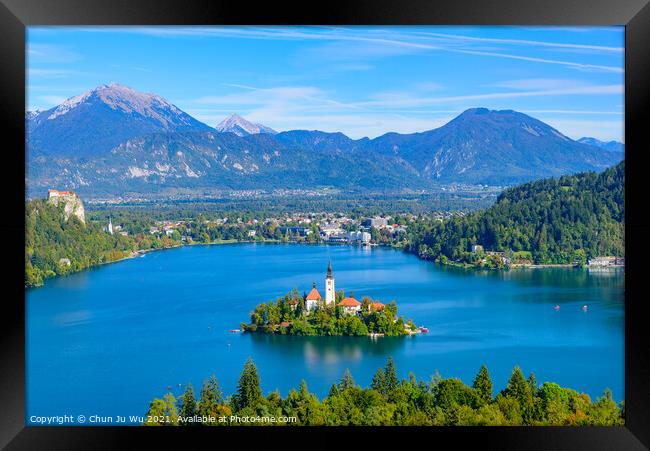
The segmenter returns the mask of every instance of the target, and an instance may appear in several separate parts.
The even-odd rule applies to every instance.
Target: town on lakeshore
[[[384,336],[413,335],[429,331],[424,327],[417,327],[410,318],[406,323],[402,317],[398,317],[396,301],[386,304],[364,295],[359,302],[351,291],[347,296],[343,289],[336,293],[334,276],[330,259],[325,278],[325,297],[322,296],[314,282],[310,291],[300,295],[297,288],[275,301],[259,304],[251,314],[251,323],[241,323],[241,330],[248,332],[256,332],[298,335],[342,335],[379,337]]]
[[[462,211],[434,211],[426,215],[418,215],[406,213],[395,215],[379,215],[371,217],[351,217],[343,213],[314,212],[308,213],[296,212],[247,218],[240,215],[184,220],[153,220],[144,231],[155,239],[174,238],[182,244],[221,244],[229,242],[270,242],[348,244],[367,246],[388,245],[402,248],[408,239],[409,226],[418,225],[418,221],[428,221],[440,223],[456,218],[462,218],[467,214]],[[568,263],[535,263],[530,251],[511,252],[496,250],[486,250],[482,244],[470,244],[469,251],[479,266],[503,268],[532,267],[566,267],[585,266],[593,270],[625,267],[624,256],[594,256],[582,262],[577,258]],[[85,224],[84,208],[80,197],[74,192],[48,189],[48,202],[54,205],[64,204],[65,220],[72,214]],[[129,236],[126,224],[113,224],[110,214],[102,228],[105,233]],[[224,237],[213,237],[204,231],[220,229],[240,232]]]
[[[85,210],[83,201],[73,190],[48,189],[46,200],[36,199],[27,202],[26,286],[40,286],[46,278],[79,271],[92,266],[137,256],[152,250],[198,244],[259,243],[338,244],[368,247],[389,246],[441,264],[467,268],[510,269],[520,268],[579,267],[600,271],[624,267],[622,209],[612,209],[609,220],[596,220],[596,210],[610,205],[622,193],[624,163],[597,175],[588,173],[531,183],[506,190],[494,206],[477,212],[459,210],[433,211],[417,214],[401,211],[396,207],[381,209],[374,206],[359,210],[326,211],[323,203],[315,204],[312,211],[259,209],[255,210],[219,209],[208,203],[164,204],[153,209],[145,205],[103,206],[91,205]],[[594,211],[587,210],[582,198],[588,199],[595,191],[599,196]],[[615,191],[601,190],[598,184],[614,177],[617,183]],[[585,220],[574,224],[566,218],[578,211]],[[529,215],[513,223],[511,217],[527,210]],[[552,210],[555,220],[549,222],[545,219]],[[61,229],[61,220],[69,224]],[[570,195],[567,188],[577,191]]]

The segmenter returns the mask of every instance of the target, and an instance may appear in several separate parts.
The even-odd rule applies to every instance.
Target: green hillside
[[[63,205],[58,207],[50,204],[43,200],[36,200],[26,203],[25,218],[25,286],[37,286],[42,284],[46,278],[76,272],[100,264],[115,261],[130,256],[134,251],[173,246],[173,242],[167,238],[157,239],[142,234],[135,236],[110,235],[102,230],[102,225],[95,223],[82,224],[75,216],[71,216],[66,222],[64,218]]]
[[[598,174],[591,172],[536,181],[506,190],[499,196],[496,203],[486,210],[443,222],[427,222],[418,224],[412,234],[408,250],[418,254],[423,258],[445,262],[449,260],[473,264],[480,262],[483,257],[482,252],[472,253],[472,244],[482,245],[485,251],[502,251],[514,261],[530,259],[538,264],[564,264],[584,261],[590,257],[607,255],[624,256],[624,161]]]

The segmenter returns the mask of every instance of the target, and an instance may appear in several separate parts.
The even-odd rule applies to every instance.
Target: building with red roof
[[[72,191],[61,191],[54,189],[48,189],[48,198],[68,196],[77,196],[75,195],[77,194]]]
[[[315,309],[318,305],[322,298],[319,292],[316,288],[316,284],[313,282],[313,287],[305,299],[305,306],[308,312]]]
[[[385,306],[384,305],[383,303],[376,301],[371,303],[368,306],[368,310],[371,311],[379,311],[383,310]]]
[[[353,314],[358,313],[361,307],[361,303],[354,298],[352,297],[348,297],[344,299],[338,304],[343,308],[343,309],[345,313]]]

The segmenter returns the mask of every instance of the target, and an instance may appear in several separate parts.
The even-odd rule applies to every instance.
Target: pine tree
[[[537,393],[539,388],[537,384],[536,378],[533,372],[531,372],[528,379],[528,383],[530,390],[531,396],[535,397]]]
[[[529,381],[526,380],[520,368],[517,365],[513,370],[511,377],[505,390],[503,391],[504,395],[516,399],[520,407],[523,421],[524,424],[530,424],[533,420],[535,412],[534,411],[533,400]]]
[[[386,394],[386,380],[384,370],[381,368],[379,368],[373,377],[371,385],[371,388],[377,391],[382,394]]]
[[[395,366],[392,357],[389,357],[386,366],[384,370],[385,376],[385,385],[387,393],[390,393],[397,389],[399,383],[396,372]]]
[[[197,413],[197,406],[195,397],[193,387],[190,382],[187,387],[185,392],[181,398],[181,402],[180,415],[186,419],[195,416]],[[181,424],[189,424],[185,422]],[[188,423],[191,424],[197,424],[195,423]]]
[[[303,379],[301,379],[300,387],[299,392],[301,399],[305,399],[304,400],[308,399],[309,395],[309,393],[306,381]]]
[[[493,383],[492,383],[490,375],[486,366],[482,365],[473,382],[473,388],[477,390],[481,399],[487,403],[490,403],[492,399]]]
[[[213,374],[209,380],[204,381],[201,391],[200,399],[198,403],[198,415],[216,415],[218,405],[223,404],[223,394],[221,389],[215,376]]]
[[[519,366],[515,366],[509,380],[506,388],[503,393],[506,396],[514,398],[518,400],[521,406],[525,405],[530,399],[530,387],[524,376],[522,371]]]
[[[256,367],[251,357],[249,357],[245,364],[239,379],[237,391],[234,397],[234,401],[235,407],[239,410],[249,407],[254,408],[257,406],[262,397],[262,391],[260,385],[260,378]]]
[[[346,367],[346,369],[342,378],[339,384],[339,385],[338,389],[342,391],[351,388],[355,388],[356,384],[352,376],[350,371]]]

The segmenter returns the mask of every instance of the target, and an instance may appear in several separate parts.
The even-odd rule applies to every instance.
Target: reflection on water
[[[253,332],[250,336],[256,352],[278,357],[297,356],[303,357],[307,363],[312,365],[331,364],[337,364],[343,361],[359,361],[365,356],[382,356],[391,355],[403,348],[408,340],[413,340],[413,337],[380,337],[373,339],[366,337],[308,337],[285,335],[271,335]]]

